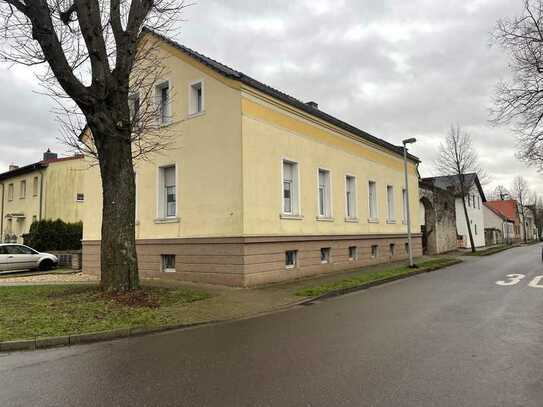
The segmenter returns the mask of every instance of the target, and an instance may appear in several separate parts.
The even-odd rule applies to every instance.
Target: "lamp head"
[[[407,144],[415,143],[417,141],[416,138],[408,138],[410,139],[406,139],[402,141],[403,145],[405,146]]]

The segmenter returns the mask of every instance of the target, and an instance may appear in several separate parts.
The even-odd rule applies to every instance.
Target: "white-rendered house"
[[[462,202],[462,199],[465,199],[470,224],[475,247],[481,247],[485,246],[485,238],[484,207],[483,203],[487,201],[476,173],[464,174],[464,183],[467,193],[463,198],[460,193],[461,190],[459,178],[455,175],[424,178],[423,181],[432,183],[437,187],[451,191],[456,194],[455,205],[457,234],[459,239],[458,242],[459,247],[467,248],[471,248],[466,218]]]
[[[484,216],[486,239],[486,244],[489,245],[504,243],[510,244],[514,238],[514,221],[508,218],[503,214],[485,202],[484,209]]]

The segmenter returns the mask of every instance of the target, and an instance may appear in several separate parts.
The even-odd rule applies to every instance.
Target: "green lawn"
[[[466,253],[465,255],[470,256],[485,256],[497,253],[503,251],[507,250],[513,247],[514,246],[508,245],[501,245],[493,247],[487,249],[479,250],[472,252],[471,251]]]
[[[433,259],[417,263],[418,269],[412,269],[407,266],[398,266],[392,267],[382,270],[372,272],[362,271],[348,278],[339,280],[335,282],[323,284],[318,286],[304,288],[295,292],[296,296],[311,297],[315,297],[338,290],[352,288],[364,285],[373,282],[390,278],[409,274],[418,271],[429,271],[434,270],[461,262],[459,259],[448,257]]]
[[[133,294],[117,296],[106,296],[96,286],[82,285],[45,286],[36,286],[0,287],[0,341],[75,334],[141,326],[152,327],[176,323],[179,315],[178,308],[188,303],[209,298],[207,293],[181,288],[170,289],[147,287]]]

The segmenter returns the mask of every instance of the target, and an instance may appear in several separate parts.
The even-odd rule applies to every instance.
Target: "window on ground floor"
[[[407,253],[409,252],[409,243],[405,243],[404,246],[406,254]]]
[[[372,258],[376,258],[378,255],[378,245],[372,245],[371,248],[371,256]]]
[[[176,272],[176,256],[174,255],[162,255],[162,271],[165,272]]]
[[[391,256],[394,256],[395,252],[395,244],[393,243],[392,242],[389,246],[389,251]]]
[[[287,269],[291,269],[296,267],[297,265],[297,254],[298,254],[297,250],[289,250],[285,252],[285,266]]]

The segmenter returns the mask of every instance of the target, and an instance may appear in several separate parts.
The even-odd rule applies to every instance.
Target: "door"
[[[7,260],[9,270],[23,270],[32,268],[36,267],[38,256],[36,252],[29,248],[25,246],[19,245],[8,245],[4,247],[7,252]]]

